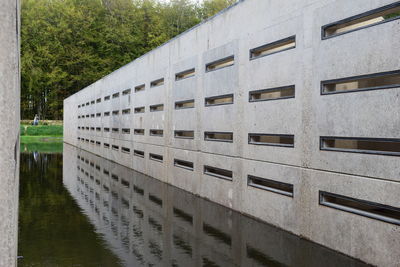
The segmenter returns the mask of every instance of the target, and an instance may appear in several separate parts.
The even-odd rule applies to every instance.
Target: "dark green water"
[[[21,153],[19,240],[19,266],[269,266],[364,266],[362,263],[268,225],[252,219],[136,172],[65,144],[63,153]]]

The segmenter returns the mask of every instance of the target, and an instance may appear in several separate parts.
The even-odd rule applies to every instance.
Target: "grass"
[[[20,152],[33,152],[56,153],[61,153],[63,149],[63,128],[62,124],[36,125],[38,126],[28,125],[23,125],[23,123],[20,127]]]
[[[21,136],[40,136],[44,137],[45,136],[58,137],[62,137],[63,135],[63,126],[61,125],[39,125],[35,126],[29,125],[22,125],[21,124],[20,129]]]

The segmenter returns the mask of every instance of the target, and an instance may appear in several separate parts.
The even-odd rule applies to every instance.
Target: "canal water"
[[[19,266],[208,266],[365,266],[360,262],[305,240],[269,225],[255,220],[129,169],[68,145],[64,144],[63,153],[38,151],[21,153],[19,230]]]

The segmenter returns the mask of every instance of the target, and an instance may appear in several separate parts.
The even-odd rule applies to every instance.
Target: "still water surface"
[[[65,144],[63,153],[21,153],[21,171],[19,233],[19,254],[24,258],[18,259],[19,266],[209,266],[363,266],[362,263],[268,225],[252,219],[136,172],[129,169]]]

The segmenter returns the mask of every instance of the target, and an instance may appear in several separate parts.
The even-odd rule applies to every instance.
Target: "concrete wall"
[[[0,266],[15,266],[17,257],[18,205],[19,165],[19,123],[20,115],[19,111],[20,105],[20,81],[19,58],[19,3],[15,0],[0,0],[0,112],[1,116],[0,139]]]
[[[327,151],[320,148],[320,136],[385,139],[400,137],[400,88],[395,86],[391,88],[325,95],[321,95],[321,81],[399,70],[400,60],[399,19],[327,39],[321,38],[321,26],[394,3],[388,0],[319,0],[300,0],[284,1],[246,0],[114,72],[65,100],[64,105],[65,141],[106,158],[231,208],[250,215],[334,249],[373,264],[384,266],[396,266],[400,261],[400,223],[389,223],[328,207],[319,204],[319,190],[398,208],[400,204],[400,165],[398,140],[389,144],[397,154],[371,154],[358,150],[350,152]],[[249,50],[295,35],[296,48],[255,59],[249,59]],[[295,85],[295,96],[278,100],[249,102],[249,91]],[[248,174],[293,185],[293,197],[248,186],[247,180]],[[294,144],[290,146],[278,146],[249,144],[249,133],[294,135]],[[232,142],[206,141],[203,135],[209,131],[233,133]],[[221,179],[204,173],[204,165],[232,171],[232,180]],[[214,71],[206,71],[206,64],[234,55],[234,65]],[[233,104],[205,106],[205,98],[233,94]],[[195,165],[192,171],[174,166],[174,158],[191,162]],[[175,74],[195,67],[195,76],[176,81]],[[194,131],[194,139],[175,138],[173,133],[177,130]],[[175,109],[175,102],[194,99],[194,108]],[[150,112],[150,105],[164,104],[163,111]],[[164,85],[151,87],[151,82],[164,77]],[[163,129],[163,137],[150,135],[150,130]],[[162,162],[149,159],[150,153],[163,156]],[[135,150],[144,151],[144,158],[133,155]],[[135,93],[135,87],[144,84],[146,89]],[[145,113],[135,113],[134,108],[145,107]],[[144,129],[144,135],[134,134],[134,129]],[[130,129],[130,134],[121,134],[123,128]],[[130,114],[121,114],[125,109],[130,109]],[[129,149],[129,153],[122,153],[122,147]],[[131,88],[129,95],[121,93]],[[110,116],[104,116],[104,112],[110,112]],[[391,214],[400,214],[397,209]]]

